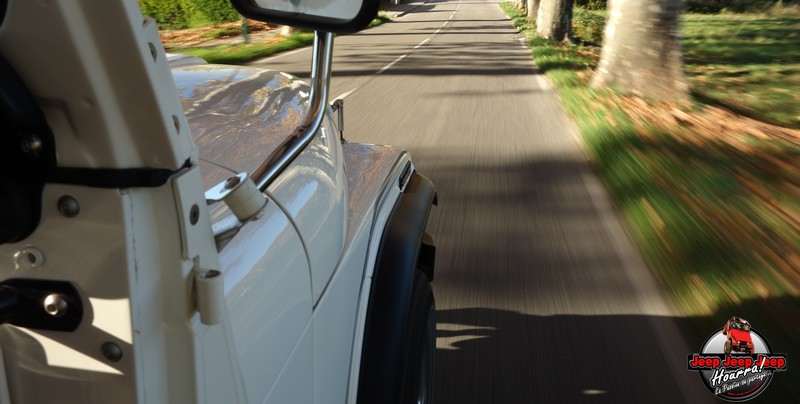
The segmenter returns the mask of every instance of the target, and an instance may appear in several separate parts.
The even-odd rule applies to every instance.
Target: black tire
[[[407,344],[406,357],[404,363],[404,370],[403,397],[400,403],[430,404],[434,402],[435,343],[435,301],[429,281],[425,274],[420,271],[415,270],[413,292],[409,315],[409,324],[406,337]]]
[[[726,355],[730,355],[732,348],[731,341],[729,340],[727,340],[724,345],[724,354]]]

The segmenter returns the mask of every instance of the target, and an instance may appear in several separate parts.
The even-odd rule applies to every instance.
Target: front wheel
[[[725,355],[729,355],[731,352],[732,347],[731,342],[730,340],[727,340],[724,345],[724,351]]]
[[[434,399],[435,352],[436,348],[435,331],[436,326],[435,313],[435,303],[431,287],[426,275],[417,269],[414,276],[414,286],[410,310],[407,338],[409,348],[406,352],[404,375],[404,398],[401,403],[432,404]]]

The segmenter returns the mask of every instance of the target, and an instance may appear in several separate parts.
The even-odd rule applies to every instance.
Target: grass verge
[[[224,45],[209,47],[195,47],[171,50],[176,53],[188,54],[199,57],[210,63],[225,64],[242,64],[256,59],[307,46],[313,44],[313,32],[294,31],[290,36],[278,36],[264,42],[246,44]],[[379,14],[367,27],[371,28],[392,20],[386,14]],[[214,35],[218,35],[217,31],[212,31]]]
[[[772,6],[762,12],[746,14],[683,14],[681,31],[686,73],[694,96],[705,103],[717,105],[758,120],[800,130],[800,5],[794,6]],[[579,7],[575,9],[574,18],[575,36],[600,45],[607,13],[603,10],[588,10]]]
[[[232,45],[225,45],[210,47],[203,47],[187,48],[175,50],[172,52],[188,54],[199,57],[205,60],[209,63],[228,64],[239,64],[260,58],[309,45],[313,43],[314,34],[309,32],[295,32],[286,37],[279,36],[268,42]]]
[[[610,189],[635,241],[663,288],[684,316],[680,323],[690,340],[698,344],[733,315],[745,315],[782,353],[800,355],[795,339],[800,329],[795,320],[800,309],[800,171],[795,162],[800,161],[800,132],[740,116],[725,110],[696,101],[687,105],[664,103],[654,104],[609,90],[594,90],[588,85],[599,57],[599,48],[557,44],[534,36],[534,25],[509,3],[500,4],[522,34],[527,36],[534,60],[542,72],[554,83],[563,106],[579,127],[589,157]],[[773,397],[772,402],[785,402],[788,397],[800,398],[800,387],[789,383],[785,375],[778,375],[763,397]],[[701,42],[694,46],[706,61],[737,57],[727,46],[709,47]],[[791,54],[797,50],[775,47],[773,54]],[[739,38],[737,46],[747,51],[749,45]]]
[[[695,95],[706,102],[720,105],[737,112],[761,120],[800,130],[800,16],[779,16],[764,14],[749,15],[745,14],[693,15],[684,15],[682,30],[685,66],[689,82]]]

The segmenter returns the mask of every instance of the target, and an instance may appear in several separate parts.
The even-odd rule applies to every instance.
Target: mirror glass
[[[260,8],[304,15],[330,18],[344,21],[353,19],[358,13],[360,9],[362,0],[255,0],[255,4]]]
[[[376,16],[380,0],[230,0],[234,7],[245,17],[262,21],[312,30],[337,33],[348,33],[355,32],[365,27]]]

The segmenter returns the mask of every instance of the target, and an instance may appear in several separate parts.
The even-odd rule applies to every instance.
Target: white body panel
[[[221,268],[225,281],[225,297],[231,317],[231,323],[237,357],[249,402],[263,402],[306,328],[311,320],[311,303],[309,266],[300,240],[294,228],[274,202],[269,201],[263,218],[246,225],[220,254]]]
[[[47,184],[43,196],[44,210],[38,230],[20,243],[0,245],[0,279],[26,278],[70,281],[78,290],[85,309],[82,324],[73,332],[32,330],[9,325],[0,325],[0,344],[8,394],[12,402],[217,403],[355,403],[363,333],[373,268],[383,228],[401,191],[398,180],[411,160],[401,149],[341,143],[329,117],[308,147],[266,191],[268,202],[259,218],[246,223],[221,251],[217,251],[211,224],[231,214],[221,205],[207,207],[203,191],[231,174],[207,161],[249,171],[277,146],[301,115],[308,87],[288,75],[246,69],[191,65],[172,81],[153,21],[140,17],[135,1],[13,1],[0,32],[0,48],[40,103],[56,139],[59,167],[126,169],[134,167],[168,169],[174,173],[163,186],[119,189]],[[196,309],[195,274],[211,270],[222,273],[224,297],[216,306],[224,314],[220,324],[204,325]],[[15,270],[14,254],[32,246],[43,253],[44,265],[37,269]],[[80,214],[70,219],[58,213],[57,200],[71,194],[80,204]],[[105,357],[99,347],[111,341],[123,350],[118,362]],[[221,161],[213,147],[237,149],[231,161]],[[205,79],[208,92],[197,93]],[[0,379],[0,403],[6,393]]]
[[[347,203],[347,182],[344,170],[341,146],[329,118],[326,118],[320,131],[315,138],[294,162],[269,189],[270,195],[281,204],[296,225],[307,249],[311,268],[311,277],[314,305],[318,301],[338,264],[344,247]]]

